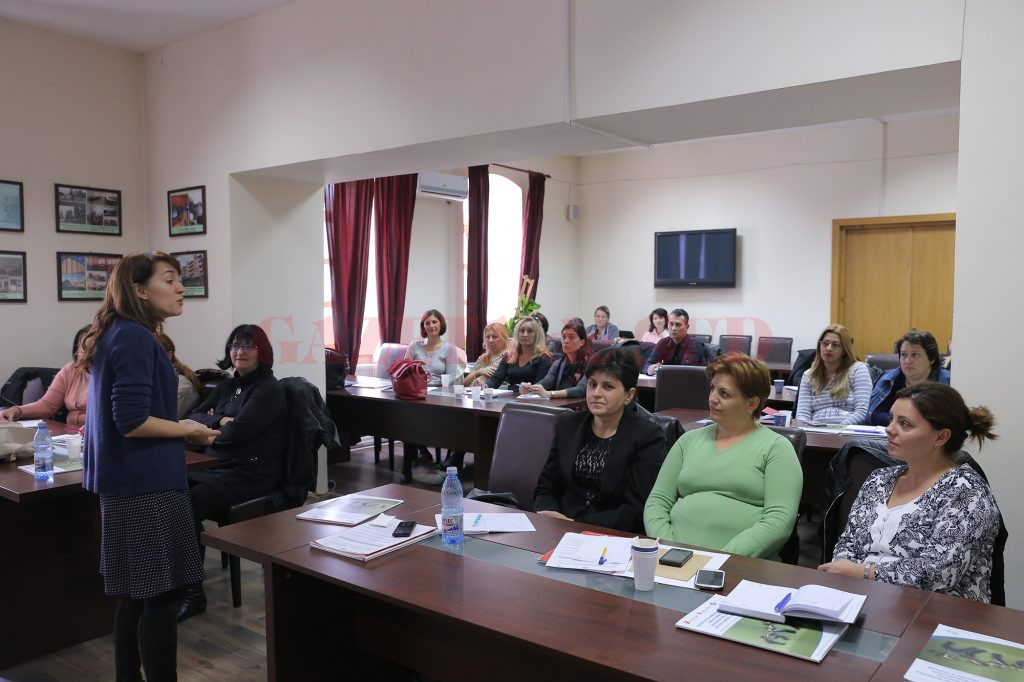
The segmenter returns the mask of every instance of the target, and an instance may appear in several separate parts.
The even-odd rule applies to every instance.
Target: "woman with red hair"
[[[270,493],[278,484],[286,435],[287,405],[284,392],[273,373],[273,351],[266,333],[258,325],[244,324],[233,329],[225,344],[225,357],[217,363],[221,369],[234,368],[234,377],[220,384],[198,407],[190,418],[221,432],[205,452],[221,457],[223,462],[210,468],[189,473],[189,481],[196,532],[202,533],[202,520],[219,515],[235,503]],[[187,587],[178,615],[179,621],[205,611],[206,599],[201,582]]]

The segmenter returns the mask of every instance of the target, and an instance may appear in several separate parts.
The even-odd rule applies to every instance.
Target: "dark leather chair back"
[[[655,413],[666,409],[673,408],[707,409],[711,385],[702,366],[666,365],[661,367],[657,373],[655,393]]]
[[[548,458],[555,433],[557,418],[572,411],[566,408],[531,404],[509,403],[502,410],[495,442],[489,486],[493,492],[514,492],[521,509],[534,512],[534,493],[540,473]]]
[[[695,339],[702,342],[707,345],[707,344],[711,344],[712,338],[711,334],[694,334]]]
[[[796,428],[776,426],[768,426],[771,430],[787,438],[793,445],[798,461],[802,464],[803,455],[807,440],[806,434],[803,430]],[[800,550],[799,537],[797,529],[799,514],[798,513],[790,536],[780,551],[780,559],[785,563],[795,565],[799,563]]]
[[[889,354],[869,354],[865,356],[865,363],[871,367],[876,367],[883,371],[899,368],[899,356],[893,352]]]
[[[719,345],[722,349],[722,353],[725,354],[732,352],[740,352],[750,356],[752,343],[752,336],[748,335],[728,335],[724,334],[719,336]]]
[[[787,364],[791,362],[793,337],[759,337],[757,343],[756,357],[766,362],[783,362]]]
[[[678,439],[685,431],[684,427],[677,418],[669,415],[661,415],[653,413],[647,410],[638,403],[634,402],[634,408],[638,416],[658,424],[665,436],[667,445],[666,452],[671,448]]]

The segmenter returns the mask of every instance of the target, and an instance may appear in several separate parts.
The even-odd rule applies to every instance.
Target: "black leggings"
[[[166,680],[176,680],[176,663],[178,590],[170,590],[154,597],[143,599],[120,598],[116,613],[114,629],[116,677],[119,682],[141,680],[140,663],[149,682],[160,682]]]

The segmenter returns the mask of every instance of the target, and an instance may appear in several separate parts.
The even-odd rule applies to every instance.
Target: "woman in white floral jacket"
[[[890,455],[907,464],[875,470],[865,481],[850,512],[847,526],[835,548],[832,561],[818,567],[822,570],[949,594],[984,602],[990,602],[993,545],[999,526],[1000,513],[986,481],[957,454],[969,434],[980,443],[993,438],[994,418],[984,406],[968,409],[958,391],[946,385],[928,382],[900,391],[892,409],[892,421],[886,429]]]

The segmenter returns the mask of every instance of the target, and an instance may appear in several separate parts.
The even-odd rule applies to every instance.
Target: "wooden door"
[[[861,358],[870,353],[892,353],[894,341],[909,329],[929,330],[934,334],[941,350],[948,345],[952,327],[954,214],[842,220],[833,221],[833,287],[832,320],[848,327],[854,337],[856,354]]]

